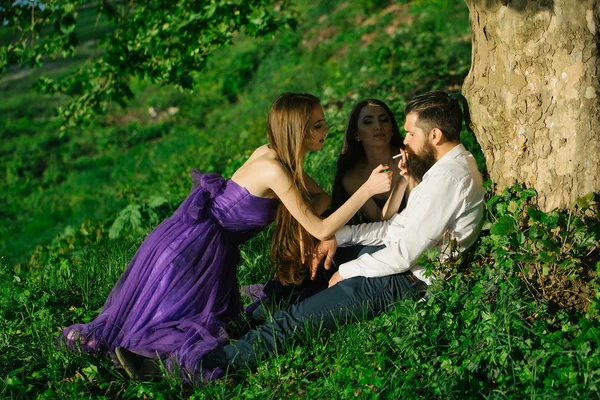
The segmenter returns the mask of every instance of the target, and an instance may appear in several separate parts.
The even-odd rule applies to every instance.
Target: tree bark
[[[463,86],[463,93],[468,100],[473,128],[486,158],[487,168],[498,191],[517,182],[538,191],[538,205],[544,210],[567,207],[578,197],[594,192],[600,192],[600,75],[599,58],[600,38],[600,1],[590,0],[465,0],[469,8],[473,40],[472,66]]]

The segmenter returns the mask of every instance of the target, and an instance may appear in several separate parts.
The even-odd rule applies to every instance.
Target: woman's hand
[[[334,235],[331,239],[325,240],[320,242],[313,252],[312,258],[310,264],[310,279],[313,280],[316,278],[317,271],[320,264],[323,259],[325,259],[324,264],[324,268],[329,271],[332,261],[333,257],[337,249],[337,242]]]
[[[377,194],[384,193],[390,191],[392,183],[392,176],[393,174],[388,165],[380,165],[373,170],[369,178],[365,183],[367,189],[371,197]]]

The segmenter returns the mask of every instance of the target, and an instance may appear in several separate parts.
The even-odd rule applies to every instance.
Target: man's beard
[[[435,164],[436,160],[434,152],[434,148],[429,143],[425,143],[422,152],[419,154],[414,153],[408,146],[406,150],[408,151],[407,165],[408,174],[419,182],[421,182],[424,175],[431,167]]]

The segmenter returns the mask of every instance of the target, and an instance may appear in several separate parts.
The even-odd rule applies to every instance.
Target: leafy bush
[[[546,214],[533,206],[527,201],[535,196],[535,192],[517,185],[501,194],[492,197],[487,201],[489,235],[482,238],[482,249],[487,249],[496,264],[505,265],[509,271],[526,283],[534,298],[547,301],[564,309],[575,309],[582,312],[589,311],[595,313],[592,300],[599,287],[595,286],[598,251],[598,242],[600,238],[600,214],[593,195],[581,198],[566,212],[553,211]]]
[[[140,233],[151,229],[164,219],[172,214],[174,207],[164,207],[169,201],[164,197],[155,195],[142,205],[134,203],[131,203],[121,211],[109,229],[109,239],[115,239],[124,233]]]

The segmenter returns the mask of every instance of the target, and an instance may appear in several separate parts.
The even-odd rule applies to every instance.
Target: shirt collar
[[[441,158],[427,171],[423,177],[424,181],[427,177],[427,176],[439,169],[444,167],[441,165],[456,158],[466,151],[466,149],[462,143],[459,143]]]

